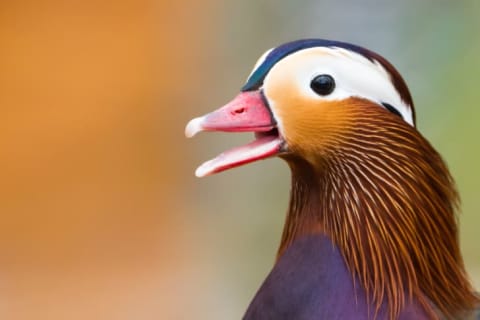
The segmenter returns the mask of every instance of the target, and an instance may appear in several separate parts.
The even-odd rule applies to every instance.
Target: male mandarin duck
[[[197,168],[196,175],[202,177],[258,160],[278,156],[289,164],[292,178],[290,202],[282,237],[274,267],[261,286],[246,312],[244,319],[345,319],[403,319],[460,319],[472,317],[479,300],[467,278],[459,247],[456,214],[458,198],[452,178],[445,163],[437,152],[416,128],[414,106],[407,86],[399,73],[386,59],[367,49],[347,43],[317,39],[308,39],[287,43],[268,51],[259,59],[241,92],[227,105],[209,114],[191,120],[186,127],[186,136],[191,137],[201,131],[255,132],[255,140],[247,145],[231,149]]]

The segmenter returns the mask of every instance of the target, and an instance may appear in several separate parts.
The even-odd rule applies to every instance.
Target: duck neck
[[[287,248],[297,239],[303,236],[315,234],[321,234],[325,232],[321,222],[319,209],[321,206],[320,198],[322,182],[318,178],[314,168],[302,159],[296,159],[292,161],[288,161],[292,172],[290,198],[289,207],[278,253],[277,258],[281,257]]]
[[[322,234],[330,238],[333,244],[339,248],[352,275],[352,279],[356,277],[378,310],[383,303],[387,304],[391,317],[395,318],[412,299],[416,301],[436,320],[431,302],[448,317],[455,317],[471,310],[478,301],[467,278],[459,248],[455,212],[456,192],[447,168],[438,154],[420,135],[413,131],[408,137],[417,146],[415,150],[409,146],[392,151],[375,147],[394,143],[389,140],[378,141],[365,151],[351,150],[344,152],[337,150],[314,166],[305,160],[296,158],[286,158],[292,173],[291,198],[278,254],[278,259],[298,239],[311,234]]]

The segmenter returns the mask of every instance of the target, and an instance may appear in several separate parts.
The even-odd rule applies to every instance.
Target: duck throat
[[[302,159],[289,157],[286,159],[290,167],[292,174],[289,207],[278,253],[276,258],[280,258],[288,247],[297,239],[303,236],[312,234],[325,233],[321,221],[321,216],[320,212],[321,204],[320,190],[322,181],[317,178],[314,168]]]
[[[455,211],[457,199],[457,194],[447,168],[440,156],[415,129],[407,130],[400,128],[377,136],[371,135],[368,141],[352,136],[316,164],[291,156],[285,157],[292,171],[292,181],[290,202],[278,255],[279,258],[297,239],[309,234],[325,234],[338,247],[353,277],[357,278],[373,304],[379,309],[385,303],[393,320],[411,300],[417,301],[433,319],[438,319],[433,310],[437,308],[447,317],[457,317],[467,313],[474,308],[478,301],[467,278],[459,248]]]

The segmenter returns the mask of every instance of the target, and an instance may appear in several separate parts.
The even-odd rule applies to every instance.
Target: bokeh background
[[[196,166],[223,150],[251,139],[251,135],[203,135],[187,141],[182,132],[188,119],[207,112],[225,103],[237,93],[261,53],[283,42],[303,37],[320,37],[353,42],[378,51],[396,65],[408,83],[416,103],[419,128],[447,160],[462,195],[463,211],[460,217],[461,242],[467,268],[476,286],[480,290],[480,89],[480,2],[435,0],[415,1],[287,1],[259,0],[231,1],[209,0],[197,1],[95,0],[73,1],[1,0],[0,9],[0,319],[239,319],[272,264],[282,229],[288,199],[289,177],[287,166],[279,160],[264,161],[200,180],[192,175]]]

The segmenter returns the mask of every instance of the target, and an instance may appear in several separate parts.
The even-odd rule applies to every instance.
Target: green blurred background
[[[462,251],[473,282],[480,290],[480,125],[479,91],[480,59],[480,1],[462,1],[306,1],[224,1],[214,0],[173,2],[144,0],[66,1],[3,0],[0,4],[0,223],[0,319],[239,319],[272,265],[283,225],[289,190],[289,168],[278,159],[259,162],[204,179],[193,177],[196,166],[227,148],[250,141],[251,135],[211,134],[186,140],[182,133],[187,120],[221,106],[236,94],[259,56],[269,48],[296,38],[317,37],[353,42],[381,53],[397,67],[410,87],[416,105],[418,127],[446,159],[457,182],[463,201],[460,223]]]

